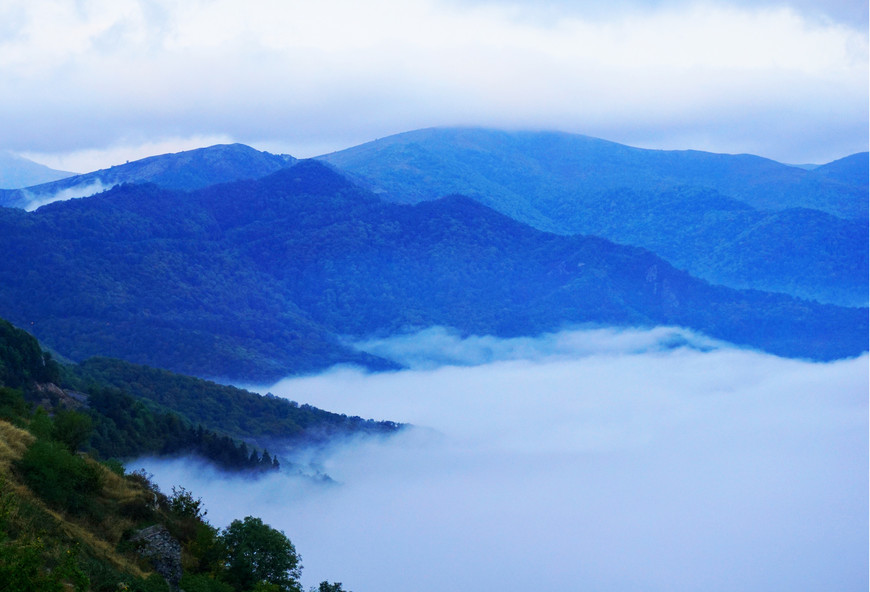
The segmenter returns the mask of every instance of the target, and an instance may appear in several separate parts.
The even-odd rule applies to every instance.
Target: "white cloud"
[[[286,2],[262,0],[242,4],[224,0],[189,2],[91,0],[74,4],[37,0],[20,7],[0,7],[0,16],[19,23],[19,34],[0,37],[0,70],[9,90],[0,96],[1,122],[10,149],[57,153],[99,147],[133,137],[155,140],[219,134],[250,143],[282,143],[299,156],[311,156],[328,145],[335,149],[414,127],[461,124],[562,129],[621,141],[735,151],[754,150],[784,160],[823,160],[866,148],[868,53],[866,30],[809,17],[789,8],[680,3],[590,15],[558,5],[537,9],[512,4],[439,2],[435,0]]]
[[[115,165],[159,154],[179,152],[217,144],[232,143],[232,139],[224,135],[201,136],[165,138],[158,141],[126,141],[113,144],[104,148],[79,150],[63,153],[37,152],[22,152],[21,156],[59,170],[77,171],[81,173],[89,172]],[[71,197],[81,197],[85,195],[69,195],[57,199],[67,199]]]
[[[560,359],[573,359],[592,355],[628,353],[632,354],[660,351],[683,347],[706,350],[722,347],[723,343],[685,329],[673,327],[657,327],[650,330],[623,329],[610,327],[544,334],[536,337],[499,338],[489,335],[462,335],[453,329],[442,327],[432,327],[417,332],[383,338],[374,338],[352,343],[355,348],[396,362],[411,369],[429,369],[447,365],[458,366],[473,366],[499,361],[522,360],[534,361]]]
[[[251,513],[284,530],[302,553],[306,586],[329,578],[356,592],[563,589],[678,591],[682,590],[865,589],[867,584],[867,416],[868,358],[818,365],[729,349],[702,352],[686,349],[635,354],[634,342],[623,350],[585,357],[503,361],[485,365],[368,375],[347,370],[283,382],[268,389],[292,399],[363,416],[408,421],[424,427],[391,440],[352,443],[335,448],[322,459],[325,469],[342,484],[326,488],[282,474],[253,483],[201,472],[182,462],[145,462],[164,487],[180,483],[202,496],[217,525]]]
[[[60,201],[90,196],[111,189],[114,185],[105,185],[99,180],[89,184],[82,184],[64,189],[48,195],[35,195],[28,191],[24,192],[29,201],[24,208],[27,211],[32,211],[42,206],[56,201]]]

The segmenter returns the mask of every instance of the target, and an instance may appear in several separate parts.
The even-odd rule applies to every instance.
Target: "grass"
[[[72,515],[49,506],[30,490],[13,468],[36,439],[31,433],[0,419],[0,492],[11,504],[4,524],[11,540],[51,540],[58,548],[76,546],[92,565],[101,564],[104,570],[118,572],[119,577],[128,576],[144,578],[153,573],[135,554],[118,551],[118,545],[126,535],[142,525],[142,520],[124,515],[123,508],[146,507],[153,501],[154,493],[87,457],[85,461],[100,471],[103,486],[94,497],[94,504],[99,510],[97,515]],[[47,560],[51,561],[50,553],[46,553]]]

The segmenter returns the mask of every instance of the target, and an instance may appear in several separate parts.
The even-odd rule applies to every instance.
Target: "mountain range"
[[[678,268],[707,281],[734,288],[765,290],[842,306],[867,306],[870,262],[868,255],[868,153],[855,154],[818,167],[792,166],[755,156],[639,149],[585,136],[551,132],[509,132],[483,129],[443,128],[406,132],[318,158],[387,202],[416,203],[454,194],[464,195],[535,228],[563,235],[587,234],[653,251]],[[0,190],[0,205],[31,209],[52,201],[93,194],[121,183],[150,182],[167,189],[191,190],[222,182],[259,178],[293,164],[296,159],[233,144],[157,156],[20,190]]]
[[[128,183],[87,199],[52,203],[33,212],[0,208],[0,247],[7,256],[0,270],[0,312],[62,355],[78,360],[102,354],[194,375],[252,381],[272,380],[294,372],[311,372],[342,362],[382,369],[396,365],[353,349],[346,339],[438,325],[451,326],[463,332],[509,336],[526,335],[584,325],[649,326],[665,324],[691,328],[717,338],[783,355],[824,360],[856,355],[867,349],[867,310],[820,304],[783,295],[711,285],[679,270],[650,251],[592,236],[566,236],[541,231],[497,212],[466,196],[449,196],[412,205],[389,203],[317,161],[302,161],[260,179],[224,183],[189,192]]]
[[[539,229],[561,234],[589,234],[652,250],[676,266],[712,283],[786,293],[797,297],[850,306],[866,306],[868,278],[868,153],[859,153],[809,170],[750,155],[731,155],[689,151],[646,150],[579,135],[548,132],[510,132],[480,129],[435,128],[396,135],[320,157],[387,201],[415,203],[450,194],[462,194]]]
[[[713,190],[760,210],[779,210],[798,207],[820,210],[847,219],[867,218],[868,153],[860,153],[809,170],[779,163],[759,156],[719,154],[690,150],[653,150],[637,148],[582,135],[557,132],[504,131],[475,128],[432,128],[399,134],[319,157],[371,185],[370,189],[391,201],[413,203],[455,193],[492,201],[491,206],[509,196],[515,203],[535,207],[556,226],[546,230],[571,231],[547,211],[556,203],[568,200],[584,205],[607,191],[628,187],[640,193],[684,186]]]
[[[145,470],[126,474],[119,458],[192,455],[252,480],[279,467],[331,485],[318,466],[292,465],[295,450],[339,438],[397,433],[403,425],[351,417],[169,371],[253,384],[348,363],[376,370],[397,369],[397,363],[355,349],[354,342],[442,325],[466,335],[527,336],[567,328],[681,326],[733,343],[783,356],[816,360],[848,358],[867,351],[867,153],[815,167],[790,167],[755,157],[645,151],[579,136],[464,130],[422,130],[312,160],[272,155],[242,145],[218,146],[140,161],[0,195],[10,207],[0,207],[0,492],[0,581],[12,589],[230,590],[235,548],[226,542],[234,524],[221,532],[206,521],[202,502],[183,486],[163,495]],[[286,536],[248,515],[252,538]],[[343,586],[323,581],[318,589],[339,592]],[[159,549],[142,539],[159,535]]]
[[[56,170],[6,151],[0,151],[0,189],[16,189],[53,181],[74,175],[74,173]]]
[[[0,190],[0,205],[30,210],[54,201],[89,196],[123,183],[141,183],[150,182],[169,189],[193,190],[217,183],[262,177],[294,163],[296,159],[286,155],[275,155],[240,144],[213,146],[171,154],[158,155],[80,175],[67,175],[62,179],[14,190]]]

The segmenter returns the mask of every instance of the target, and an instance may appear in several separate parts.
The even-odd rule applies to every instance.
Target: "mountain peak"
[[[16,189],[57,180],[75,175],[74,173],[56,170],[17,155],[7,151],[0,151],[0,188],[9,189]]]
[[[243,144],[221,144],[170,154],[157,155],[85,174],[72,176],[61,180],[11,191],[0,191],[0,205],[28,209],[56,201],[78,197],[86,197],[123,183],[153,183],[163,188],[189,191],[215,184],[263,177],[293,164],[297,160],[287,155],[277,155],[257,150]]]

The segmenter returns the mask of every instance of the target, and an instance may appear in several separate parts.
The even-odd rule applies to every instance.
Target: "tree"
[[[319,586],[316,590],[312,588],[312,592],[350,592],[343,589],[341,582],[336,582],[330,583],[327,581],[322,581]]]
[[[56,412],[53,422],[52,433],[54,439],[65,445],[70,452],[76,452],[80,446],[86,442],[90,436],[93,430],[93,423],[90,416],[74,411],[63,409]]]
[[[235,520],[223,531],[221,538],[226,551],[226,581],[237,590],[248,591],[256,589],[270,588],[280,592],[302,592],[299,580],[301,573],[301,559],[297,553],[294,546],[284,533],[263,523],[261,519],[249,516],[241,520]]]
[[[192,493],[182,486],[177,487],[172,486],[172,495],[168,498],[170,510],[180,518],[188,518],[196,520],[202,520],[207,513],[204,507],[201,498],[194,498]]]

